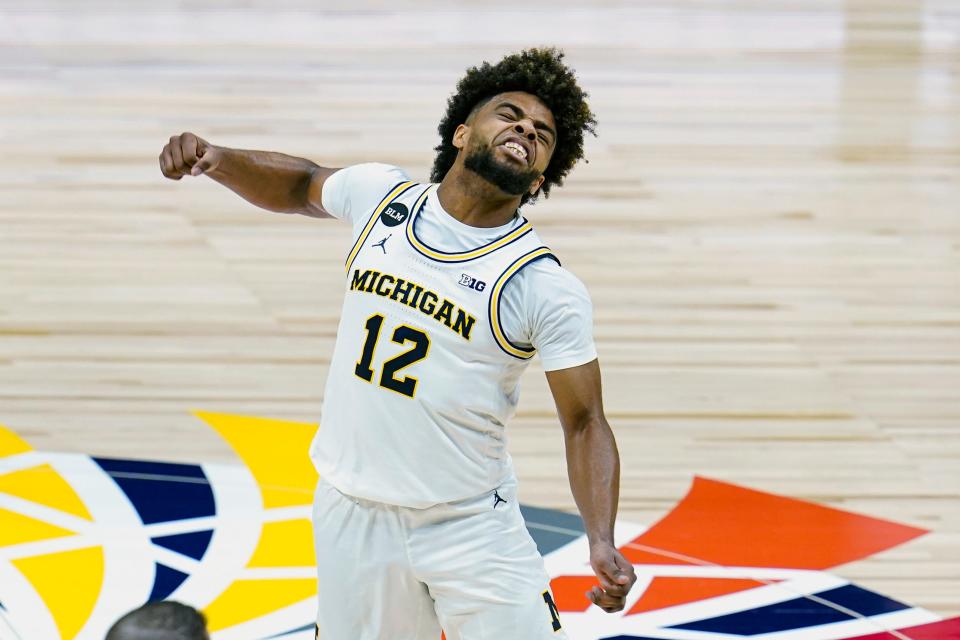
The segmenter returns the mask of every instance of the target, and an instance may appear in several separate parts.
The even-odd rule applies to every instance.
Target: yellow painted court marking
[[[104,573],[104,557],[102,547],[91,547],[82,549],[13,560],[12,563],[32,585],[49,610],[60,632],[61,640],[73,640],[88,619],[100,595]]]
[[[45,464],[39,466],[12,472],[0,476],[0,492],[5,493],[87,519],[92,520],[90,513],[75,491],[51,465]]]
[[[32,447],[11,430],[0,424],[0,457],[10,456],[21,453],[32,451]]]
[[[253,568],[266,567],[315,567],[314,543],[311,522],[305,519],[265,522],[258,545],[247,566]]]
[[[216,631],[254,619],[282,608],[316,596],[317,590],[317,580],[313,578],[296,579],[240,580],[230,585],[217,599],[204,609],[210,631]]]
[[[196,415],[210,425],[228,442],[252,473],[262,493],[264,508],[306,505],[311,505],[318,476],[308,455],[310,443],[318,427],[314,424],[270,419],[195,411]]]
[[[0,547],[23,543],[32,542],[74,535],[76,533],[25,515],[4,509],[0,509]]]

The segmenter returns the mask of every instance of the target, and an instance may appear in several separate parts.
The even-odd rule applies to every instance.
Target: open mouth
[[[526,163],[528,158],[527,153],[523,146],[515,142],[509,141],[502,144],[502,147],[507,150],[507,153],[512,155]]]

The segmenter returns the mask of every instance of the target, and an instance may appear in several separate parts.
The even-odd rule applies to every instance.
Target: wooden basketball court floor
[[[190,413],[198,410],[316,422],[342,297],[342,262],[350,231],[340,222],[261,212],[206,178],[172,182],[161,177],[156,158],[169,136],[188,130],[224,146],[285,151],[332,167],[373,160],[402,165],[414,178],[426,178],[446,98],[465,67],[532,45],[561,45],[591,96],[600,132],[563,188],[524,212],[592,295],[607,411],[623,455],[621,518],[649,524],[664,515],[698,474],[931,530],[908,545],[839,568],[844,577],[947,617],[960,614],[960,5],[952,0],[794,0],[482,3],[478,2],[312,3],[301,0],[171,3],[37,0],[28,4],[0,0],[0,421],[39,449],[174,461],[229,462],[235,454]],[[560,428],[540,368],[535,362],[524,379],[520,412],[508,430],[524,503],[573,511],[565,474]]]

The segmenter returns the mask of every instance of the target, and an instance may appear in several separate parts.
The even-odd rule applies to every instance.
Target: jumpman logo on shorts
[[[498,492],[495,489],[494,496],[494,505],[493,507],[495,510],[499,503],[503,503],[506,504],[507,502],[506,500],[499,496]]]
[[[383,251],[384,254],[386,254],[385,244],[387,241],[392,235],[393,234],[390,234],[377,243],[372,246],[375,247],[380,247]]]

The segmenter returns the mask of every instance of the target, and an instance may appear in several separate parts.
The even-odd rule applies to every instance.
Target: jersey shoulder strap
[[[554,253],[547,247],[541,244],[540,238],[533,234],[531,246],[529,245],[505,268],[494,282],[488,304],[488,314],[489,324],[495,341],[501,350],[509,355],[522,360],[528,360],[535,355],[536,349],[519,345],[510,340],[503,328],[501,305],[503,292],[508,283],[525,267],[539,260],[546,259],[552,260],[560,265],[560,261]]]
[[[412,211],[421,206],[431,185],[424,185],[411,181],[405,181],[394,185],[386,194],[369,215],[368,219],[352,247],[345,262],[345,269],[348,274],[352,265],[367,238],[380,220],[388,227],[398,225],[406,221]],[[411,195],[416,199],[410,204]]]

